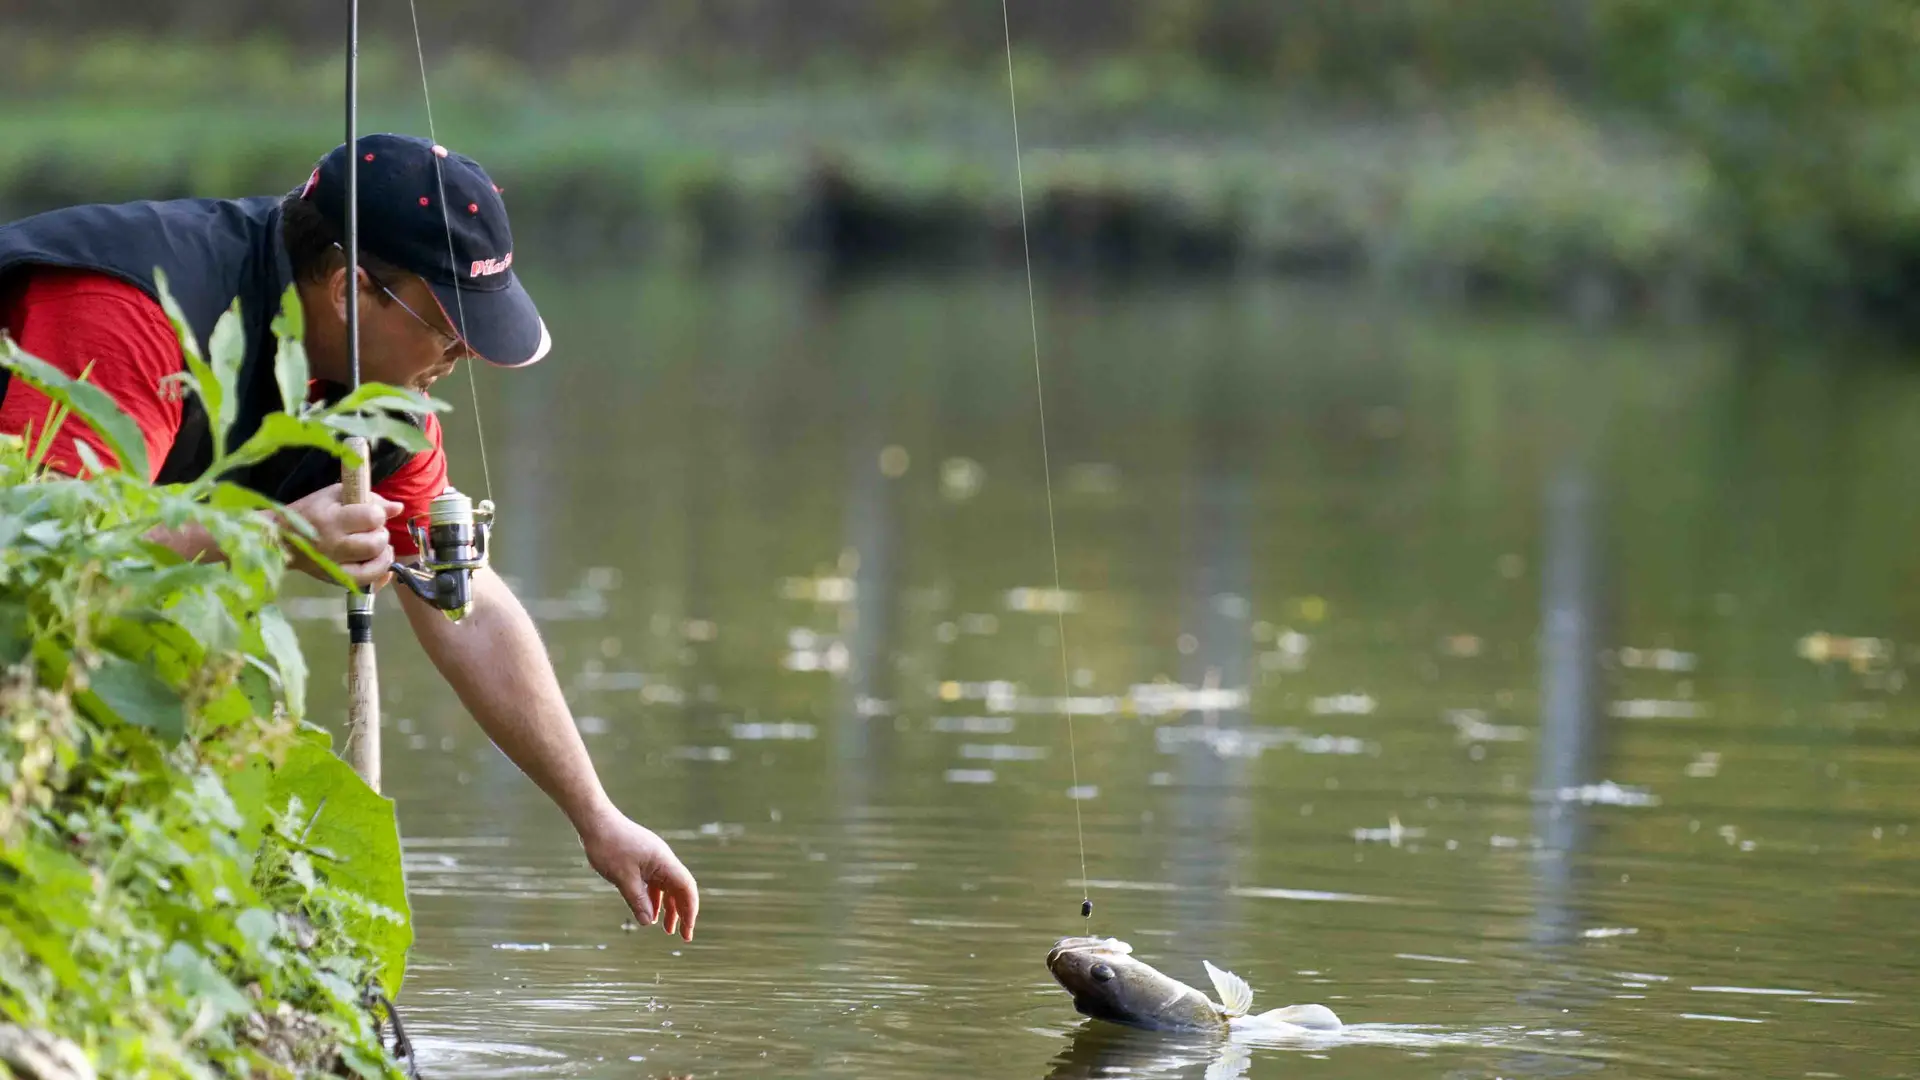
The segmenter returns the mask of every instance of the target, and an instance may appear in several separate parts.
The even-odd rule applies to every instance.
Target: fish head
[[[1071,937],[1058,940],[1047,955],[1047,967],[1058,983],[1072,995],[1077,1011],[1090,1017],[1137,1027],[1160,1029],[1190,1029],[1221,1025],[1217,1013],[1198,991],[1131,956],[1132,946],[1115,938]]]

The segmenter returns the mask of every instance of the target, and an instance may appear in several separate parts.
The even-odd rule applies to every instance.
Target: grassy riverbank
[[[305,543],[259,514],[264,500],[213,478],[160,488],[146,483],[142,444],[130,421],[97,389],[72,381],[0,340],[0,364],[61,403],[43,429],[57,431],[67,409],[96,429],[126,465],[77,480],[43,468],[47,437],[0,437],[0,1075],[49,1080],[114,1077],[401,1075],[383,1048],[374,1003],[398,992],[412,935],[393,808],[332,752],[327,732],[303,720],[306,668],[292,630],[276,606],[285,538]],[[382,419],[313,410],[297,418],[284,414],[241,447],[218,447],[209,477],[293,445],[327,445],[334,429]],[[223,325],[208,363],[194,353],[191,387],[215,416],[232,416],[241,334]],[[230,557],[225,564],[190,563],[148,538],[158,528],[204,527]],[[282,323],[281,386],[306,384],[296,317]]]

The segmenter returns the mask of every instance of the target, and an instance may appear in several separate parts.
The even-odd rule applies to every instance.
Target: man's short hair
[[[344,265],[344,234],[313,203],[294,193],[282,199],[282,228],[283,242],[296,281],[316,282],[323,280],[336,268]],[[396,283],[407,272],[366,251],[363,247],[359,255],[359,264],[372,275],[388,283]],[[385,296],[378,296],[384,304]]]

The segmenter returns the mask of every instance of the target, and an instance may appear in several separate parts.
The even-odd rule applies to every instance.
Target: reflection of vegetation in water
[[[43,430],[0,443],[0,783],[0,1015],[15,1026],[63,1038],[83,1049],[103,1075],[285,1075],[340,1064],[365,1077],[391,1074],[361,995],[369,985],[396,993],[412,936],[392,808],[331,752],[327,734],[304,720],[305,668],[295,636],[275,605],[287,540],[305,547],[305,536],[259,512],[272,504],[217,477],[282,449],[307,445],[337,452],[340,430],[424,441],[418,430],[374,410],[425,405],[415,394],[372,386],[337,406],[307,407],[295,397],[307,384],[297,298],[290,288],[274,327],[281,340],[278,371],[290,408],[239,447],[220,446],[203,480],[164,487],[148,484],[141,438],[107,396],[0,341],[0,363],[57,403]],[[237,310],[222,317],[205,360],[168,299],[190,361],[185,387],[200,396],[221,431],[234,416],[242,344]],[[41,466],[66,416],[88,422],[126,466],[68,479]],[[228,556],[225,565],[190,563],[149,538],[157,529],[205,528]]]

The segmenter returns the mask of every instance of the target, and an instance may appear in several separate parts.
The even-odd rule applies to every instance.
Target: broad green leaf
[[[204,666],[206,650],[202,640],[185,627],[150,613],[140,613],[113,621],[100,634],[98,640],[102,646],[152,672],[162,681],[173,686],[184,686],[195,672]]]
[[[175,328],[191,378],[188,384],[200,398],[207,416],[216,458],[224,453],[234,407],[214,368],[200,351],[197,335],[169,291],[165,272],[155,267],[156,284],[163,308]]]
[[[334,416],[362,411],[376,405],[380,406],[382,411],[398,411],[416,413],[445,411],[451,408],[449,404],[412,390],[379,383],[363,383],[317,414],[321,416]]]
[[[101,437],[116,456],[123,470],[144,480],[148,475],[146,446],[137,425],[106,392],[97,387],[71,378],[51,365],[22,351],[7,338],[0,336],[0,364],[55,402],[67,406]]]
[[[306,667],[297,636],[283,614],[277,607],[270,605],[259,612],[259,631],[267,653],[277,667],[284,696],[289,714],[296,718],[304,717]]]
[[[200,350],[196,333],[170,292],[167,275],[160,267],[156,266],[154,272],[156,287],[162,307],[174,327],[184,353],[189,362],[205,362]]]
[[[321,867],[321,875],[331,884],[395,912],[401,920],[397,923],[377,918],[358,919],[348,930],[372,950],[381,973],[381,982],[389,998],[397,996],[412,939],[411,916],[403,876],[397,823],[392,803],[368,787],[343,759],[311,742],[298,743],[275,773],[269,807],[284,807],[295,797],[304,805],[322,807],[303,841],[307,846],[332,850],[336,859]]]
[[[224,480],[213,487],[208,501],[215,509],[262,511],[270,512],[281,529],[290,530],[303,536],[312,537],[318,534],[309,521],[297,514],[287,513],[285,505],[267,496]]]
[[[84,708],[93,705],[89,712],[97,712],[101,705],[122,722],[146,728],[170,742],[178,740],[185,732],[186,715],[184,705],[178,693],[145,668],[114,654],[103,654],[100,668],[88,672],[88,690],[76,696],[76,702]]]
[[[273,778],[272,765],[262,757],[254,757],[238,770],[227,775],[224,780],[231,801],[241,820],[237,835],[243,850],[249,853],[257,852],[264,837],[265,828],[271,819],[269,801]]]
[[[275,951],[275,940],[279,933],[279,922],[274,913],[264,907],[252,907],[241,912],[235,919],[235,928],[255,955],[270,958]]]
[[[217,320],[210,339],[211,368],[219,389],[219,401],[209,404],[209,414],[218,437],[217,448],[225,448],[227,435],[234,421],[241,390],[238,384],[239,374],[245,355],[245,337],[237,298],[229,309]]]
[[[258,463],[285,449],[300,447],[309,447],[325,450],[338,456],[350,456],[347,450],[324,424],[297,418],[286,413],[276,412],[268,415],[253,436],[210,470],[223,472]]]
[[[296,286],[290,285],[283,295],[280,312],[272,324],[272,330],[279,342],[275,365],[276,381],[280,390],[284,412],[297,415],[305,406],[310,369],[304,346],[304,319],[303,308]]]
[[[206,956],[182,940],[175,943],[162,960],[163,968],[171,978],[175,989],[197,1002],[211,1006],[217,1019],[223,1020],[252,1011],[254,1002],[216,968]]]
[[[417,453],[431,450],[432,443],[423,430],[399,419],[386,416],[338,415],[327,418],[323,421],[328,427],[348,435],[358,435],[375,442],[386,440]]]
[[[16,601],[0,601],[0,665],[10,666],[18,663],[27,656],[31,643],[31,629],[28,622],[28,610],[25,605]]]

